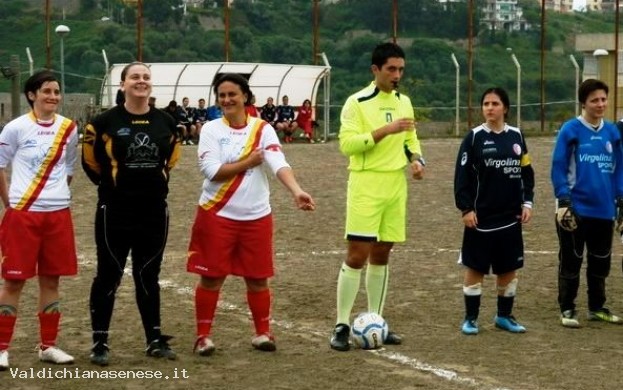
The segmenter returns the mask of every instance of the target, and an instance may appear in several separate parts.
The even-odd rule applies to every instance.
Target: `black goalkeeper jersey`
[[[152,107],[149,112],[143,115],[130,114],[123,106],[116,106],[93,119],[86,127],[83,145],[82,166],[90,180],[98,187],[99,202],[120,202],[129,206],[165,201],[168,193],[169,172],[177,162],[180,152],[175,120],[169,115]]]

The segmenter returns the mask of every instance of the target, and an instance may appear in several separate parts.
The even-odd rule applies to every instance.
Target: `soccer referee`
[[[345,236],[348,242],[347,257],[339,272],[337,286],[337,322],[330,341],[331,348],[340,351],[349,351],[350,315],[359,289],[362,269],[367,264],[365,282],[368,301],[368,311],[382,315],[388,284],[389,274],[388,270],[389,254],[395,242],[405,242],[407,187],[404,169],[409,164],[414,179],[422,179],[424,171],[424,163],[415,127],[413,107],[409,98],[396,90],[405,68],[405,53],[397,44],[383,43],[374,48],[371,69],[375,79],[369,86],[350,96],[342,109],[339,139],[341,152],[350,158]],[[390,331],[385,339],[384,344],[401,344],[401,337]]]

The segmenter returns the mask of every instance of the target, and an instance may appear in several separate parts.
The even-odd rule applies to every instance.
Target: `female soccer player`
[[[460,210],[465,227],[459,261],[465,267],[464,282],[465,317],[461,329],[464,334],[474,335],[479,333],[478,320],[483,277],[491,271],[496,274],[497,300],[497,314],[494,318],[495,327],[514,333],[525,333],[525,327],[519,324],[512,315],[512,311],[518,280],[516,271],[524,266],[522,224],[530,222],[534,193],[534,174],[525,140],[520,130],[505,123],[510,104],[506,91],[500,88],[489,88],[482,94],[481,103],[482,112],[485,122],[470,131],[461,144],[456,164],[454,186],[456,207]]]
[[[557,212],[557,232],[559,240],[558,297],[562,326],[576,328],[580,326],[576,310],[575,300],[577,296],[584,252],[587,260],[586,278],[588,301],[588,319],[621,325],[623,320],[604,306],[606,301],[606,281],[611,265],[613,219],[618,205],[619,215],[617,223],[620,227],[623,204],[623,176],[621,172],[623,164],[622,142],[620,133],[615,125],[604,120],[608,99],[608,86],[600,80],[587,79],[578,88],[578,99],[584,109],[582,115],[565,122],[559,131],[553,154],[551,176],[558,207]]]
[[[196,351],[203,356],[211,355],[215,348],[210,336],[220,290],[227,276],[231,274],[243,277],[247,288],[247,299],[255,327],[255,335],[252,339],[252,347],[264,351],[273,351],[277,348],[270,327],[271,294],[267,279],[273,276],[273,226],[266,170],[270,170],[291,193],[298,208],[307,211],[312,211],[316,208],[313,198],[301,189],[283,153],[274,129],[266,121],[246,115],[245,104],[252,94],[246,79],[236,74],[224,74],[215,83],[214,90],[224,114],[223,118],[206,123],[200,137],[198,151],[200,169],[205,178],[188,251],[187,271],[201,275],[195,291],[197,331]]]
[[[167,201],[169,174],[179,158],[180,144],[175,121],[171,116],[149,105],[149,99],[152,89],[151,73],[148,66],[138,61],[125,66],[121,74],[121,86],[126,98],[125,102],[101,114],[87,125],[83,145],[82,166],[92,182],[98,186],[98,201],[95,224],[95,236],[97,248],[97,272],[91,288],[90,303],[93,343],[91,363],[104,366],[109,364],[108,333],[117,289],[120,285],[128,255],[132,252],[132,273],[135,285],[137,303],[141,317],[147,344],[145,352],[147,356],[172,360],[176,358],[168,343],[171,337],[161,333],[159,276],[168,234],[169,218]]]
[[[39,299],[40,345],[38,352],[41,361],[62,364],[73,363],[74,358],[55,346],[61,317],[59,302],[59,280],[61,275],[74,275],[78,272],[72,219],[69,207],[71,197],[69,187],[77,158],[77,125],[72,121],[56,113],[61,99],[61,93],[58,81],[50,71],[41,71],[32,75],[25,83],[24,93],[32,110],[7,124],[0,134],[0,197],[5,209],[0,228],[0,245],[2,253],[2,275],[4,282],[0,291],[0,371],[9,368],[8,349],[14,330],[20,296],[27,279],[38,276],[39,286]],[[7,182],[6,169],[9,163],[12,167],[10,187]]]

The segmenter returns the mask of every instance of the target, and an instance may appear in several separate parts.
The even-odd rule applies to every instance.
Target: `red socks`
[[[59,330],[59,325],[60,321],[61,313],[58,312],[54,313],[44,313],[40,312],[38,314],[40,325],[40,330],[41,344],[43,348],[57,345],[56,344],[56,341]]]
[[[266,334],[270,334],[270,319],[271,297],[270,289],[266,289],[258,292],[247,291],[247,299],[249,307],[251,311],[257,335]]]
[[[220,292],[216,291],[208,290],[197,285],[195,292],[195,301],[197,332],[197,336],[209,336],[211,329]]]
[[[0,351],[8,349],[11,340],[13,335],[16,320],[17,316],[12,316],[0,315]]]

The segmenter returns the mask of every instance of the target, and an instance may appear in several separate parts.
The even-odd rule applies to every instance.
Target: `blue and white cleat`
[[[517,322],[513,316],[503,317],[496,315],[494,318],[495,326],[500,329],[505,330],[512,333],[526,333],[526,328]]]

